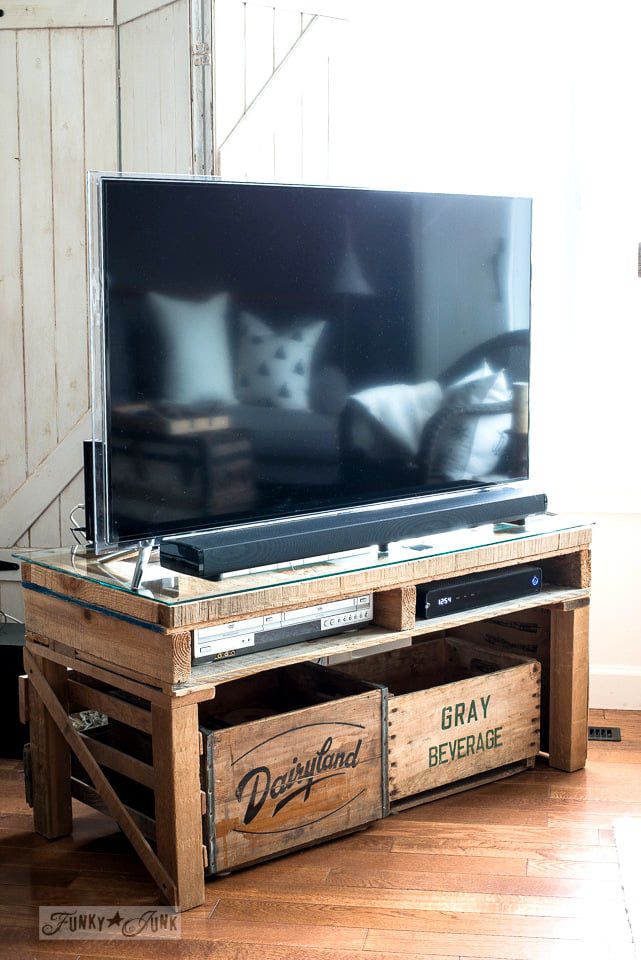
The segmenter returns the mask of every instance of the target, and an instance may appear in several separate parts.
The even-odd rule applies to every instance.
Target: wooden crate
[[[386,814],[386,690],[321,666],[305,663],[246,678],[217,688],[216,698],[200,705],[200,728],[203,735],[202,782],[207,796],[203,836],[208,851],[208,874],[225,872],[354,830]]]
[[[388,713],[388,774],[390,803],[393,809],[432,799],[519,771],[530,765],[539,750],[540,724],[540,665],[537,661],[449,636],[441,636],[412,646],[342,665],[340,669],[348,675],[386,686],[389,690]]]
[[[387,814],[386,747],[387,717],[386,689],[315,664],[304,663],[235,681],[218,688],[215,699],[199,704],[203,862],[207,875],[221,873],[355,830]],[[142,834],[153,843],[157,839],[155,801],[157,777],[153,759],[164,746],[153,737],[151,713],[140,700],[73,671],[69,676],[69,712],[88,709],[104,711],[104,724],[80,734]],[[72,757],[70,794],[79,800],[104,812],[109,812],[82,766]]]
[[[540,749],[547,752],[549,748],[550,678],[551,612],[549,608],[532,609],[517,612],[457,627],[456,632],[457,636],[473,643],[480,643],[495,650],[535,659],[541,663],[541,738]]]

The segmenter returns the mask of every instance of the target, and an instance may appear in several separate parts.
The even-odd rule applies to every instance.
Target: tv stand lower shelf
[[[201,769],[208,746],[203,734],[202,711],[233,688],[236,682],[256,684],[257,696],[268,688],[275,668],[304,669],[296,665],[321,659],[336,665],[392,647],[418,643],[453,632],[465,640],[491,641],[498,636],[503,649],[533,657],[541,663],[542,702],[541,745],[553,766],[570,772],[584,767],[587,749],[588,632],[591,530],[584,527],[511,541],[449,555],[446,572],[440,557],[368,571],[263,589],[207,601],[198,600],[167,611],[162,604],[33,562],[23,564],[27,637],[25,655],[26,682],[22,681],[22,716],[30,721],[30,782],[35,831],[52,840],[72,832],[72,796],[104,811],[117,821],[168,902],[183,911],[203,903],[207,855],[202,823],[209,800],[202,788]],[[321,602],[371,590],[374,594],[374,624],[367,629],[210,664],[191,666],[191,642],[193,628],[240,617],[294,608],[308,602]],[[543,568],[544,588],[538,595],[429,620],[415,619],[415,586],[420,582],[534,561]],[[87,736],[68,717],[82,708],[105,714],[114,727],[129,730],[132,737],[118,747]],[[443,795],[512,773],[529,765],[525,762],[471,777],[441,791]],[[153,798],[151,810],[143,814],[118,785],[125,778]],[[359,704],[376,717],[376,691],[360,693]],[[518,629],[527,611],[536,629]],[[149,754],[134,748],[138,740],[151,743]],[[380,812],[365,811],[370,820],[386,812],[385,804]]]

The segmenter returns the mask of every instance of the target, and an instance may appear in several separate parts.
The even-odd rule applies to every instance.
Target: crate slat
[[[101,741],[92,738],[80,733],[79,735],[96,760],[101,766],[105,766],[149,788],[154,790],[156,780],[153,767]]]
[[[76,777],[71,777],[71,793],[72,797],[108,816],[111,815],[104,801],[96,790]],[[144,836],[153,843],[156,838],[155,820],[125,804],[125,808]]]
[[[532,768],[535,762],[535,756],[530,758],[480,773],[424,792],[416,795],[398,800],[390,805],[390,813],[395,814],[422,804],[445,798],[468,790],[504,779]]]

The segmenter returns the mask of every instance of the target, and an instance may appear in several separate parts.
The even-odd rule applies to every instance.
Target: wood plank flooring
[[[24,802],[21,764],[0,760],[0,958],[61,960],[101,958],[228,960],[385,960],[634,960],[635,954],[621,884],[612,827],[617,817],[641,815],[641,712],[591,711],[592,722],[622,726],[622,744],[590,744],[587,769],[574,774],[561,773],[540,762],[534,770],[388,818],[366,831],[208,883],[206,904],[182,916],[181,941],[149,942],[71,941],[38,942],[36,921],[38,904],[153,904],[159,902],[155,887],[113,822],[75,803],[73,837],[50,843],[31,833],[31,812]]]

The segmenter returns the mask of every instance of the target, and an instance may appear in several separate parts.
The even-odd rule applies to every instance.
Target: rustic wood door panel
[[[0,247],[4,259],[0,292],[4,355],[3,384],[0,405],[0,546],[49,547],[71,542],[68,513],[82,498],[82,439],[88,437],[89,374],[86,257],[85,170],[117,168],[116,53],[112,3],[51,0],[40,4],[3,3],[5,15],[0,21],[0,103],[4,133],[0,139],[0,170],[3,186],[0,201]],[[15,585],[3,581],[0,603],[9,613],[20,617],[23,609]]]

